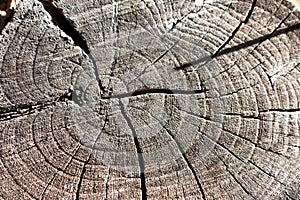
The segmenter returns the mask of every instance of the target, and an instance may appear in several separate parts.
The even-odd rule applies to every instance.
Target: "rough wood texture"
[[[0,198],[5,199],[222,199],[300,199],[300,164],[299,160],[300,134],[300,34],[299,23],[300,15],[289,2],[280,0],[240,1],[204,1],[204,6],[195,6],[195,1],[152,0],[116,1],[56,0],[54,4],[46,0],[25,0],[17,6],[13,17],[1,32],[0,40]]]

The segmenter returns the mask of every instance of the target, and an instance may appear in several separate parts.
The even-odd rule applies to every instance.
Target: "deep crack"
[[[82,35],[81,34],[81,33],[76,30],[72,22],[68,19],[65,16],[62,9],[58,8],[51,0],[39,0],[43,5],[46,11],[50,14],[52,18],[52,22],[60,28],[66,34],[73,40],[75,45],[80,47],[88,56],[91,61],[92,61],[95,77],[98,84],[98,86],[101,92],[104,92],[105,88],[102,84],[101,79],[100,81],[99,74],[97,68],[97,66],[95,60],[91,54],[90,55],[90,50],[86,41]]]
[[[211,58],[215,58],[226,45],[234,38],[236,34],[240,29],[242,25],[248,23],[249,20],[252,14],[257,2],[257,0],[253,0],[250,8],[246,16],[243,21],[241,21],[237,27],[232,31],[231,36],[229,36],[227,40],[223,43],[211,57]]]
[[[147,94],[198,94],[206,92],[206,90],[187,90],[173,89],[155,88],[146,88],[139,89],[132,92],[117,94],[105,97],[102,98],[105,99],[117,98],[118,99],[123,98],[135,96],[139,96]]]
[[[271,33],[262,36],[245,42],[228,48],[224,48],[221,50],[216,54],[214,54],[214,58],[224,55],[241,50],[241,49],[245,49],[251,46],[256,44],[260,44],[265,41],[274,37],[294,31],[300,29],[300,23],[297,23],[292,25],[285,28],[279,29],[279,28],[287,19],[291,14],[291,11],[279,24]],[[185,68],[198,65],[204,66],[203,65],[208,63],[209,61],[213,59],[213,56],[207,56],[190,62],[184,63],[181,65],[175,68],[175,70],[185,69]]]
[[[30,102],[26,104],[22,104],[9,107],[0,107],[0,121],[2,121],[11,120],[11,119],[20,117],[24,116],[29,115],[38,111],[44,110],[49,108],[56,104],[57,103],[66,103],[71,100],[72,94],[72,92],[68,92],[64,94],[63,94],[57,98],[53,101],[37,102],[33,102],[35,103]]]
[[[86,54],[89,54],[90,52],[87,43],[81,35],[74,27],[73,23],[68,19],[67,19],[63,13],[62,9],[58,8],[51,0],[39,0],[43,5],[46,11],[51,15],[53,23],[59,27],[62,30],[70,37],[71,37],[75,44],[76,45],[80,47]]]
[[[141,186],[142,194],[142,200],[146,200],[147,198],[147,191],[145,173],[145,164],[142,152],[139,141],[138,140],[137,134],[133,125],[131,122],[131,121],[125,110],[124,105],[121,100],[122,99],[119,99],[119,103],[121,107],[121,112],[123,115],[125,119],[127,124],[130,128],[133,135],[134,142],[138,156],[138,159],[140,171]]]
[[[2,32],[6,25],[11,21],[12,21],[15,11],[10,9],[6,11],[6,15],[5,16],[1,16],[0,14],[0,34],[2,34]]]

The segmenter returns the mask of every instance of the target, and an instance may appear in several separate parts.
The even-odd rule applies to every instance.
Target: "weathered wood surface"
[[[299,24],[300,15],[288,1],[259,0],[255,5],[252,1],[213,1],[196,8],[194,1],[175,1],[143,0],[114,1],[56,0],[54,6],[45,0],[25,0],[18,5],[10,22],[4,28],[0,37],[0,185],[0,198],[5,199],[210,199],[300,199],[299,171],[300,81],[300,35]],[[73,28],[64,19],[72,21]]]

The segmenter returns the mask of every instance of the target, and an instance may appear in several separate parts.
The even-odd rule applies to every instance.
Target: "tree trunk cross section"
[[[7,8],[1,2],[1,7],[8,14],[0,16],[0,194],[1,199],[201,199],[205,200],[224,199],[300,199],[300,153],[300,14],[289,1],[249,1],[186,1],[128,0],[124,1],[110,0],[92,1],[74,0],[25,0],[17,3],[16,8]]]

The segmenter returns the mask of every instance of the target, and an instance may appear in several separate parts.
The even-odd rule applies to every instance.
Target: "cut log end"
[[[300,199],[299,181],[300,73],[300,40],[299,23],[300,15],[288,1],[193,1],[102,1],[96,4],[92,1],[59,0],[54,2],[45,0],[23,0],[2,27],[0,38],[0,196],[5,199],[202,199],[206,200],[221,199]]]

